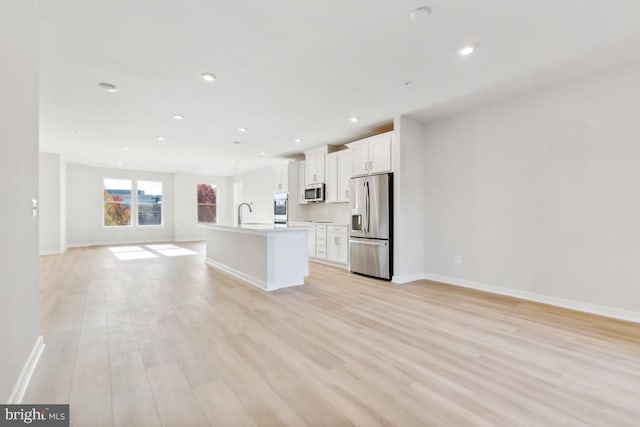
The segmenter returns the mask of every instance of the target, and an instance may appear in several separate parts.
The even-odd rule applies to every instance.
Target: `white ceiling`
[[[327,0],[320,2],[293,0],[250,0],[238,1],[204,0],[172,1],[162,0],[59,0],[41,2],[41,151],[62,153],[69,162],[115,166],[119,160],[124,168],[229,175],[276,162],[278,157],[328,143],[344,142],[369,133],[371,129],[391,122],[394,116],[409,113],[423,121],[483,101],[627,61],[640,60],[640,2],[636,0],[427,0]],[[416,22],[409,20],[410,11],[424,5],[434,9],[429,18]],[[467,43],[479,43],[479,50],[469,58],[459,57],[456,49]],[[98,87],[99,81],[118,85],[118,93],[108,93]],[[218,79],[209,85],[200,78],[202,72],[214,72]],[[181,122],[171,118],[173,112],[186,116]],[[362,119],[354,125],[347,120],[354,114]],[[237,132],[238,127],[249,128],[246,133]]]

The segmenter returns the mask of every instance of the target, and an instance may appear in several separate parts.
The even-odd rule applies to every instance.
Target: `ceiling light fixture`
[[[302,139],[301,138],[297,138],[294,140],[297,144],[298,143],[302,142]]]
[[[237,141],[233,141],[233,144],[237,145],[241,144],[241,142],[236,140]]]
[[[208,170],[205,170],[205,173],[210,173],[210,170],[206,169]]]
[[[117,165],[123,165],[123,162],[121,161],[117,161]]]
[[[122,151],[128,151],[129,150],[128,147],[122,147]]]
[[[231,163],[234,164],[237,162],[235,160],[231,160]]]
[[[243,133],[246,132],[247,132],[247,128],[241,127],[237,129],[238,131]]]
[[[260,152],[260,155],[263,156],[267,153],[264,152]]]
[[[212,73],[210,73],[206,72],[201,74],[202,79],[206,81],[207,82],[213,82],[216,80],[216,76]]]
[[[176,120],[180,120],[184,119],[184,116],[180,114],[174,114],[173,113],[172,118]]]
[[[461,56],[465,56],[465,57],[470,55],[475,52],[476,46],[474,45],[466,45],[459,49],[458,52]]]
[[[353,116],[354,117],[350,117],[349,120],[350,122],[355,123],[359,121],[359,117]]]
[[[165,137],[161,136],[157,136],[157,140],[160,141],[165,141]]]
[[[99,85],[100,87],[108,92],[113,93],[118,91],[116,90],[118,90],[116,86],[112,84],[104,82],[100,82]]]
[[[432,9],[426,6],[418,8],[411,12],[410,17],[412,21],[417,21],[427,17],[431,14],[432,10]]]

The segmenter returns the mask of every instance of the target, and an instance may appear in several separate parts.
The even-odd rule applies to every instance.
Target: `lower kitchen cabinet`
[[[349,243],[347,226],[329,226],[327,231],[326,248],[327,248],[326,257],[327,261],[329,261],[341,264],[348,264],[349,247]]]

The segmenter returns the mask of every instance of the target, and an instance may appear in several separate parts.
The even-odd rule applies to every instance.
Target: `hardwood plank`
[[[201,252],[195,256],[119,262],[106,247],[74,249],[62,255],[41,258],[42,327],[47,347],[27,395],[28,402],[72,403],[73,425],[91,425],[91,415],[99,412],[105,425],[178,426],[230,425],[265,426],[344,425],[375,426],[470,425],[482,426],[597,425],[636,426],[640,412],[640,325],[428,281],[399,285],[351,274],[328,266],[313,264],[305,286],[266,293],[216,269],[209,269],[204,262],[202,243],[180,245]]]

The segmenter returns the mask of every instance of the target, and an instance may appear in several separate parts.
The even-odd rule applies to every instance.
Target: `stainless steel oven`
[[[274,223],[278,225],[287,224],[288,218],[288,193],[275,193],[274,198]]]

